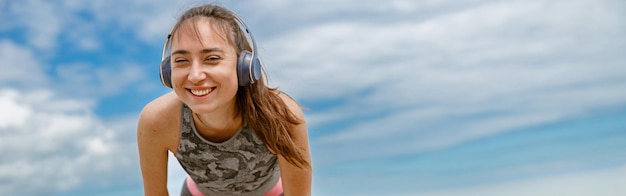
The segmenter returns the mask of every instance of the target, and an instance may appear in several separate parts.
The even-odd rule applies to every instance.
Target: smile
[[[203,96],[209,94],[213,89],[214,88],[209,88],[207,89],[200,89],[198,90],[190,89],[190,91],[193,95],[198,96]]]

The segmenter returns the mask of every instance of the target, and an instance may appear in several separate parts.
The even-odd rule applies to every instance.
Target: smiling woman
[[[210,4],[189,9],[177,22],[165,43],[161,67],[161,77],[164,85],[173,89],[174,93],[168,93],[154,100],[144,107],[139,119],[137,134],[140,162],[146,195],[166,195],[168,151],[173,153],[188,175],[183,185],[181,195],[299,195],[310,195],[312,173],[307,131],[302,110],[295,100],[278,90],[267,87],[261,71],[261,63],[257,55],[254,40],[248,29],[240,18],[230,11],[217,5]]]

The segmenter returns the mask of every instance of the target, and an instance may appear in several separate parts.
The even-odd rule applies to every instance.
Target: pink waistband
[[[204,196],[204,195],[197,187],[195,183],[191,177],[189,176],[187,176],[186,183],[188,189],[192,195],[193,196]],[[279,177],[279,179],[275,186],[267,192],[264,196],[279,196],[282,192],[283,194],[282,181]]]

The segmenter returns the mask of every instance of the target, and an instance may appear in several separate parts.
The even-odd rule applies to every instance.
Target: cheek
[[[237,86],[238,88],[238,82],[237,73],[236,69],[232,68],[233,69],[228,69],[228,70],[224,72],[224,77],[225,77],[223,81],[228,81],[228,85],[231,86],[235,86],[235,90]]]
[[[228,81],[226,82],[230,85],[231,84],[237,86],[238,86],[238,80],[237,75],[236,64],[234,63],[227,63],[230,65],[225,66],[221,66],[220,69],[219,74],[221,78],[221,81]]]
[[[177,69],[172,69],[171,74],[171,79],[172,85],[179,84],[186,80],[186,75],[183,70]]]

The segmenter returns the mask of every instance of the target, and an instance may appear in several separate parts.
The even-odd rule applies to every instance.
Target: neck
[[[238,129],[242,126],[242,119],[241,115],[235,115],[234,109],[229,112],[198,113],[193,112],[195,120],[195,125],[198,132],[207,139],[211,141],[218,142],[224,141],[228,139],[234,135]]]

